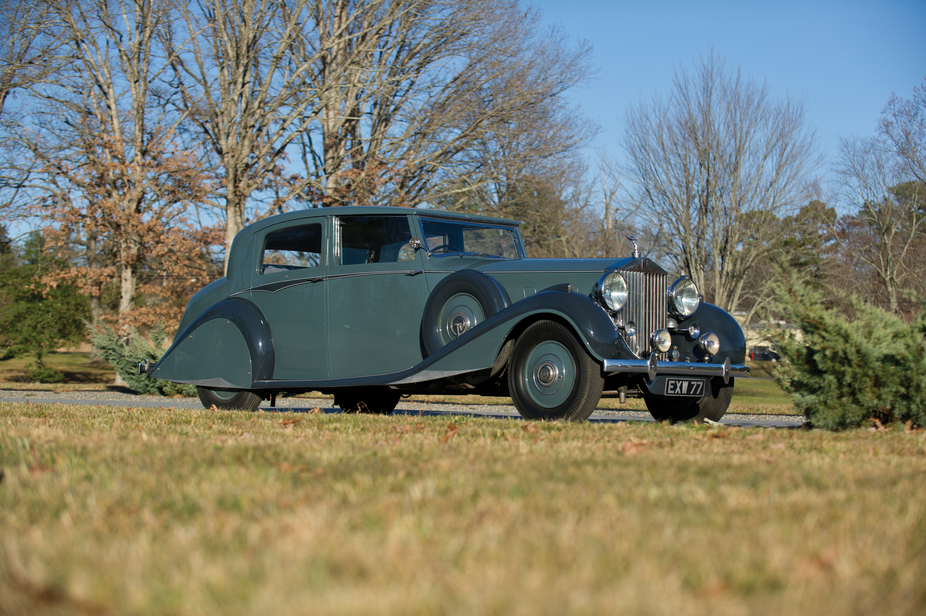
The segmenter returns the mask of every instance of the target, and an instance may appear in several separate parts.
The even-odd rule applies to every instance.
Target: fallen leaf
[[[537,426],[533,423],[526,423],[521,429],[526,432],[531,433],[536,433],[538,430]]]
[[[439,440],[443,445],[451,438],[456,435],[460,432],[458,427],[451,422],[447,427],[447,431],[443,437]]]
[[[646,451],[648,443],[645,441],[627,441],[622,445],[622,450],[625,455],[630,456]]]
[[[212,404],[209,409],[211,411],[216,411],[220,410],[215,406],[217,405]]]
[[[704,597],[716,597],[725,594],[729,588],[725,582],[716,579],[709,582],[699,589],[698,594]]]
[[[303,418],[295,418],[297,419],[284,420],[281,422],[283,427],[288,429],[292,428],[295,424],[299,423],[302,419]]]
[[[278,469],[288,473],[293,472],[307,472],[309,471],[308,467],[302,465],[296,466],[284,462],[276,465]]]
[[[307,411],[307,414],[321,414],[321,410],[319,407],[315,407]]]

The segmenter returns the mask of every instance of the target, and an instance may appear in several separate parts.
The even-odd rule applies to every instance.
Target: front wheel
[[[648,410],[656,421],[668,421],[672,423],[702,423],[706,420],[717,422],[724,416],[731,402],[733,393],[733,378],[726,384],[720,379],[715,379],[712,383],[712,395],[702,398],[693,398],[644,395],[644,399]]]
[[[603,390],[604,382],[599,365],[571,330],[556,321],[540,321],[528,327],[517,340],[509,362],[508,377],[509,392],[518,411],[526,419],[552,420],[561,419],[580,421],[587,419],[597,406]]]
[[[261,398],[252,392],[247,390],[230,390],[214,389],[197,386],[197,392],[200,399],[205,408],[210,408],[214,405],[217,409],[224,410],[237,409],[254,411],[260,406]]]

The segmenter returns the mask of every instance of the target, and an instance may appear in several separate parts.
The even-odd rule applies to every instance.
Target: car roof
[[[253,232],[258,232],[268,227],[295,220],[335,216],[404,215],[411,214],[431,218],[462,221],[475,221],[506,226],[519,226],[518,221],[463,212],[450,212],[421,208],[410,208],[379,206],[343,206],[339,207],[327,207],[299,210],[271,216],[251,224],[246,228]]]

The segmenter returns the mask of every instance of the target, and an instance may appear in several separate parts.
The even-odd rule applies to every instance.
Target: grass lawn
[[[926,614],[926,433],[902,430],[831,432],[649,424],[532,423],[478,418],[378,417],[315,413],[223,412],[0,403],[0,614],[707,614]]]
[[[113,369],[103,361],[88,363],[89,354],[78,352],[51,352],[42,359],[45,365],[62,373],[64,377],[62,384],[98,384],[113,383],[115,375]],[[13,382],[20,383],[27,382],[27,372],[35,362],[35,358],[31,356],[26,356],[0,360],[0,382]]]

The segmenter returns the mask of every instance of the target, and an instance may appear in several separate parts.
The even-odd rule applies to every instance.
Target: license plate
[[[682,396],[703,397],[705,394],[705,381],[701,379],[691,379],[669,378],[666,381],[665,395],[670,396]]]

